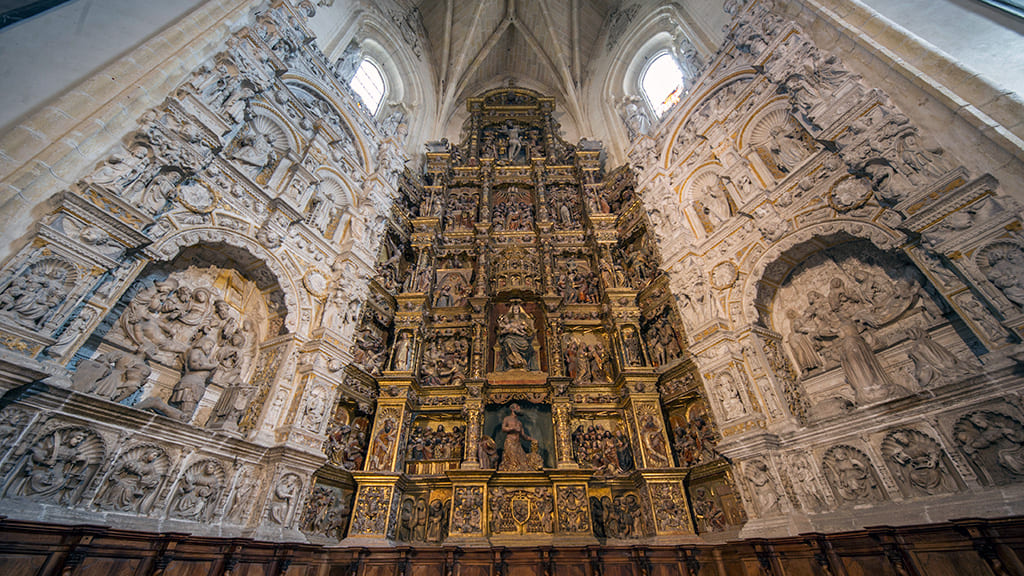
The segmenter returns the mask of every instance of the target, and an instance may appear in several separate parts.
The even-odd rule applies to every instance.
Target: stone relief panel
[[[750,139],[754,144],[754,151],[774,178],[781,179],[787,174],[794,171],[816,150],[817,146],[810,134],[784,109],[776,109],[764,114],[751,131]]]
[[[327,437],[323,450],[330,464],[351,471],[357,471],[363,469],[370,430],[370,420],[368,416],[360,412],[354,407],[339,403],[335,410],[327,431]]]
[[[420,368],[420,372],[425,386],[457,386],[462,384],[469,374],[470,348],[471,337],[467,329],[445,329],[444,330],[432,331],[427,334]]]
[[[140,444],[125,450],[110,469],[103,484],[93,502],[98,508],[145,515],[149,513],[168,478],[172,463],[171,458],[162,447],[152,444]]]
[[[597,332],[570,332],[562,335],[562,348],[565,362],[566,374],[571,379],[573,384],[579,385],[610,384],[615,374],[612,361],[609,355],[608,341],[604,334]]]
[[[106,458],[105,442],[94,430],[83,426],[63,426],[47,432],[14,453],[3,491],[5,497],[26,498],[40,503],[64,506],[77,506]]]
[[[343,539],[347,532],[351,510],[352,492],[339,487],[319,483],[312,488],[311,493],[306,497],[304,506],[298,521],[299,530],[306,534],[321,536],[337,541]]]
[[[361,488],[358,494],[349,535],[385,535],[389,533],[388,519],[391,507],[392,493],[393,488],[386,486],[367,486]]]
[[[688,505],[682,482],[658,482],[648,484],[648,490],[653,506],[653,514],[655,529],[658,534],[693,533],[689,516]]]
[[[708,409],[707,403],[700,397],[684,407],[676,408],[669,410],[668,424],[672,432],[672,446],[678,465],[682,467],[689,467],[708,463],[720,456],[716,448],[720,438]]]
[[[283,473],[273,484],[267,508],[267,518],[273,524],[287,527],[291,525],[302,496],[303,482],[297,473]]]
[[[376,415],[374,423],[373,436],[368,448],[366,470],[387,471],[392,469],[396,455],[398,437],[401,432],[401,423],[402,415],[400,409],[392,407],[379,409]]]
[[[696,523],[695,529],[698,534],[710,534],[728,531],[737,529],[748,519],[739,497],[727,473],[719,472],[709,476],[704,476],[692,482],[688,489],[688,494]]]
[[[595,468],[595,477],[612,477],[626,474],[636,468],[633,452],[625,424],[620,417],[575,420],[572,426],[573,431],[571,437],[573,458],[582,468]]]
[[[645,537],[650,532],[650,522],[644,508],[646,504],[645,498],[636,490],[627,490],[619,491],[612,489],[598,489],[591,490],[590,501],[590,508],[594,534],[597,538],[618,539],[635,539]]]
[[[977,265],[987,279],[1002,295],[1012,305],[1005,308],[1009,315],[1021,313],[1024,308],[1024,249],[1019,243],[1008,242],[997,242],[988,245],[979,250],[975,258]]]
[[[451,533],[455,535],[465,535],[482,534],[484,522],[484,487],[478,486],[458,486],[453,489],[453,504],[451,526]]]
[[[1024,475],[1024,466],[1021,459],[1024,454],[1024,426],[1018,418],[995,410],[977,410],[963,415],[953,426],[952,434],[956,446],[968,461],[982,483],[988,485],[1003,485],[1019,481]]]
[[[827,450],[822,457],[822,467],[828,482],[835,494],[840,506],[872,503],[887,499],[881,486],[876,471],[868,456],[858,449],[848,445],[838,445]]]
[[[462,460],[465,441],[465,425],[459,420],[439,420],[421,417],[415,420],[406,443],[405,466],[407,474],[442,474],[444,470],[457,468]]]
[[[935,439],[920,431],[907,428],[901,428],[890,432],[881,440],[880,451],[886,459],[886,464],[904,495],[910,497],[923,496],[959,491],[958,477],[953,469],[948,457]]]
[[[670,365],[682,357],[682,341],[677,331],[677,325],[673,320],[672,309],[667,306],[660,309],[651,310],[645,313],[644,322],[641,328],[650,356],[652,364],[656,367],[662,367]]]
[[[779,515],[790,510],[789,502],[784,491],[774,476],[768,463],[762,459],[756,459],[743,464],[744,477],[750,492],[750,498],[754,506],[754,514],[759,517],[766,517]]]
[[[73,265],[59,257],[51,256],[33,264],[9,281],[0,293],[0,313],[18,325],[31,330],[39,330],[53,314],[57,313],[79,278],[79,274]]]
[[[233,271],[211,267],[203,269],[191,267],[155,278],[151,283],[138,283],[137,291],[129,291],[123,311],[103,337],[101,347],[112,346],[133,350],[135,354],[127,354],[116,349],[82,361],[72,381],[76,389],[188,421],[197,416],[197,409],[209,390],[216,390],[218,397],[204,415],[208,427],[238,433],[241,420],[258,390],[252,383],[260,341],[267,336],[270,313],[260,288]]]
[[[252,524],[256,519],[254,509],[258,502],[263,484],[263,475],[262,470],[252,465],[241,467],[236,475],[234,485],[225,506],[223,519],[225,523],[240,525]]]
[[[191,464],[178,479],[167,506],[167,514],[169,518],[203,522],[209,522],[213,520],[227,488],[227,474],[223,465],[215,459],[204,459]]]
[[[590,533],[591,527],[589,504],[586,485],[558,485],[555,489],[557,503],[558,531],[562,533]]]
[[[488,494],[489,510],[489,532],[496,535],[505,534],[554,533],[555,522],[554,513],[554,500],[551,488],[542,487],[531,489],[522,489],[499,487],[491,487]]]
[[[0,456],[6,455],[9,450],[15,447],[17,441],[26,428],[32,417],[25,410],[12,406],[7,406],[0,410]]]
[[[801,507],[808,513],[817,513],[825,511],[831,508],[831,502],[820,473],[816,470],[814,461],[807,454],[797,453],[789,456],[787,471],[792,492]]]
[[[864,405],[896,397],[965,375],[975,361],[963,341],[950,340],[948,345],[939,345],[931,335],[944,321],[944,312],[923,276],[900,257],[879,251],[862,241],[835,247],[811,256],[793,270],[778,289],[772,316],[776,330],[781,333],[790,364],[798,370],[800,380],[812,399],[817,417],[823,417],[848,410],[851,405]],[[884,364],[886,356],[894,359],[895,354],[882,355],[880,351],[904,341],[902,357],[911,361],[905,370],[896,370],[893,363]],[[949,340],[953,335],[947,332],[934,332]],[[838,380],[837,366],[842,370],[842,381]]]

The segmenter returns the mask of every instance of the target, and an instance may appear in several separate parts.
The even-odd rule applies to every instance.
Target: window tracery
[[[680,100],[684,92],[684,79],[682,70],[676,58],[669,51],[663,51],[652,58],[642,74],[640,82],[641,90],[657,117],[661,117]]]
[[[387,92],[387,86],[383,75],[379,67],[368,58],[364,58],[356,70],[349,84],[360,98],[371,114],[375,116],[380,110]]]

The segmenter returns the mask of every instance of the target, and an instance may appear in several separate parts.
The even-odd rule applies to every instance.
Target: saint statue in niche
[[[504,471],[533,471],[540,470],[543,466],[543,461],[539,451],[539,441],[528,434],[519,418],[520,408],[518,404],[512,403],[509,408],[510,412],[502,421],[501,429],[505,436],[503,447],[503,452],[499,470]],[[521,444],[524,439],[530,443],[530,451],[526,452]]]
[[[533,317],[526,312],[518,301],[513,301],[508,311],[500,316],[497,321],[497,354],[496,370],[500,371],[515,370],[539,370],[538,358],[534,346],[536,331]]]
[[[506,472],[534,471],[555,467],[554,454],[554,431],[550,405],[535,404],[524,400],[516,400],[503,405],[490,405],[485,410],[480,443],[481,448],[477,454],[481,468],[495,469]]]

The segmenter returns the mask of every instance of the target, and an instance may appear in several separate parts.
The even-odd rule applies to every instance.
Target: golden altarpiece
[[[511,85],[470,99],[462,143],[429,142],[423,184],[406,181],[386,230],[371,293],[357,329],[353,365],[348,368],[349,389],[380,389],[373,418],[343,396],[336,409],[321,486],[349,468],[356,488],[349,538],[435,543],[537,543],[674,538],[737,527],[746,520],[726,463],[715,451],[716,435],[692,363],[685,354],[685,339],[628,166],[606,174],[601,142],[584,140],[573,146],[560,138],[553,99]],[[365,438],[365,460],[351,457],[353,439]]]

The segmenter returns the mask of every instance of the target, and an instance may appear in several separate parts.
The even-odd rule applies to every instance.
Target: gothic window
[[[1024,18],[1024,0],[980,0],[984,3],[1014,15],[1021,18]]]
[[[380,108],[387,90],[383,75],[379,67],[370,60],[364,58],[355,73],[350,82],[351,87],[361,99],[372,115],[376,115]]]
[[[652,59],[642,74],[640,84],[643,93],[649,104],[656,114],[660,117],[679,101],[683,94],[683,73],[675,57],[667,51],[663,51]]]

